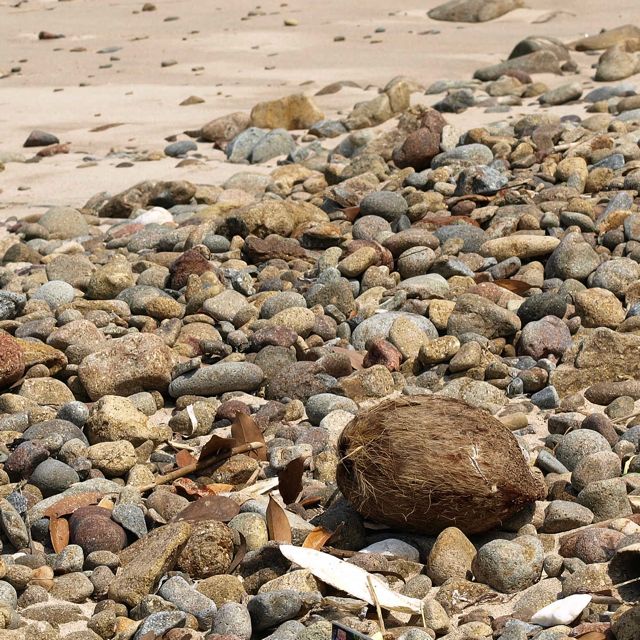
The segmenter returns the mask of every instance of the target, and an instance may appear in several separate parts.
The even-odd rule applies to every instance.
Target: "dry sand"
[[[284,3],[267,0],[258,5],[251,1],[156,0],[157,11],[141,13],[142,1],[74,0],[0,0],[0,77],[16,66],[22,70],[0,79],[0,150],[34,155],[21,145],[34,127],[55,133],[62,142],[71,142],[71,152],[34,163],[9,163],[0,177],[0,218],[43,211],[46,206],[61,204],[81,205],[98,191],[114,193],[144,179],[187,179],[200,183],[218,183],[244,167],[225,163],[223,154],[208,144],[198,145],[206,164],[176,169],[177,160],[171,158],[134,164],[132,168],[115,168],[122,158],[106,155],[115,150],[156,151],[163,149],[166,137],[197,128],[214,118],[234,110],[249,110],[256,102],[300,91],[312,94],[331,82],[350,79],[362,86],[315,99],[329,117],[347,112],[356,101],[371,97],[395,75],[409,75],[426,86],[439,79],[469,79],[476,68],[503,60],[517,41],[532,34],[557,36],[566,42],[639,18],[638,0],[564,0],[529,0],[529,6],[485,24],[465,24],[430,21],[426,13],[440,2],[412,0],[390,3],[379,0],[294,0]],[[448,119],[462,128],[499,119],[503,114],[488,114],[477,108]],[[587,87],[594,86],[591,66],[598,57],[577,54],[580,73],[575,77]],[[37,40],[41,30],[66,35],[60,40]],[[204,98],[202,105],[178,106],[190,94]],[[536,76],[553,87],[569,80],[565,77]],[[414,94],[413,100],[433,104],[439,97]],[[512,116],[537,107],[529,105],[512,109]],[[96,126],[122,123],[101,132],[91,132]],[[284,27],[284,18],[297,19],[298,26]],[[567,106],[565,112],[582,113],[583,107]],[[176,65],[161,68],[161,61],[176,60]],[[79,169],[90,156],[97,164]],[[250,170],[267,171],[274,162]],[[117,52],[97,53],[117,46]],[[254,10],[265,15],[247,15]]]

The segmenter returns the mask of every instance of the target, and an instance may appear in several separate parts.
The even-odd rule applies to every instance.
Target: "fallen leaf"
[[[107,509],[111,511],[114,507],[114,501],[107,497],[104,497],[98,504],[98,506],[102,508]]]
[[[176,465],[180,468],[194,464],[198,461],[188,450],[183,449],[178,452],[176,456]]]
[[[228,522],[236,516],[240,510],[240,506],[233,500],[224,496],[214,495],[208,495],[189,504],[173,518],[173,521],[187,521],[216,520],[222,522]]]
[[[355,565],[344,561],[315,549],[291,546],[282,544],[280,548],[281,553],[290,561],[309,571],[318,579],[331,586],[371,605],[375,604],[385,609],[407,613],[422,614],[423,608],[423,601],[408,597],[393,591],[378,577]]]
[[[290,544],[292,540],[291,530],[285,510],[271,495],[266,512],[266,522],[269,535],[269,539],[278,542]]]
[[[223,438],[214,434],[205,444],[199,456],[199,460],[203,460],[206,458],[222,454],[230,451],[238,444],[234,438]]]
[[[235,486],[231,484],[215,483],[211,483],[203,486],[213,495],[216,495],[225,492],[230,492],[234,490]]]
[[[285,468],[278,473],[279,487],[280,494],[285,504],[290,504],[296,501],[303,488],[302,481],[304,470],[304,459],[300,457],[289,462]]]
[[[302,547],[309,548],[317,550],[321,550],[334,534],[334,532],[320,526],[315,528],[308,534],[303,543]]]
[[[247,444],[254,442],[259,442],[265,444],[264,436],[254,419],[250,416],[243,413],[237,412],[231,427],[231,436],[236,440],[238,445]],[[254,451],[245,454],[259,461],[267,461],[266,449],[266,445]]]
[[[203,497],[215,495],[215,493],[208,490],[205,485],[201,485],[186,477],[175,479],[173,485],[177,488],[183,490],[187,495],[194,496]]]
[[[361,370],[365,367],[363,365],[364,355],[357,351],[353,349],[348,349],[341,347],[334,346],[332,349],[335,353],[342,353],[346,354],[349,358],[351,365],[354,370]]]
[[[360,212],[360,206],[352,206],[344,209],[342,211],[346,219],[350,222],[354,222]]]
[[[58,518],[62,516],[71,514],[78,508],[95,504],[100,500],[103,494],[96,492],[89,492],[70,496],[63,498],[46,509],[43,513],[43,517]]]
[[[495,284],[512,292],[521,295],[533,287],[533,286],[523,281],[511,279],[499,279],[494,281]]]
[[[56,553],[60,553],[69,543],[69,522],[64,518],[60,518],[54,517],[50,519],[49,528],[50,536],[53,548]]]
[[[598,631],[591,631],[580,635],[576,637],[576,640],[607,640],[607,636],[605,633]]]
[[[247,544],[245,536],[241,532],[237,531],[240,539],[240,544],[228,569],[226,573],[230,576],[233,572],[240,564],[244,558],[247,552]]]

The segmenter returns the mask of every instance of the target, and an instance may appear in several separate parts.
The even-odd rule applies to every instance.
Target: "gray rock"
[[[398,193],[390,191],[378,191],[369,194],[363,198],[360,204],[360,211],[363,216],[369,215],[378,216],[392,223],[408,211],[408,205],[405,199]]]
[[[620,477],[621,471],[621,461],[619,456],[612,451],[600,451],[586,456],[580,460],[573,470],[571,478],[571,483],[575,490],[579,492],[591,483],[596,481]]]
[[[476,579],[503,593],[514,593],[530,587],[540,579],[544,556],[543,544],[534,536],[520,536],[512,541],[497,539],[491,541],[480,548],[472,564],[472,569]]]
[[[82,427],[86,422],[89,417],[89,410],[85,403],[74,401],[61,406],[56,417],[58,419],[70,422],[79,427]]]
[[[447,325],[447,333],[458,337],[469,332],[473,332],[488,338],[507,337],[516,333],[521,327],[521,322],[517,315],[501,307],[484,297],[473,294],[462,294],[457,298],[455,307],[449,318]]]
[[[230,141],[225,150],[227,158],[230,162],[239,163],[248,161],[252,151],[257,142],[267,133],[266,130],[255,127],[250,127],[243,131]]]
[[[64,304],[72,302],[75,297],[75,292],[72,286],[65,281],[54,280],[41,285],[32,297],[35,299],[44,300],[53,310]]]
[[[169,630],[175,628],[184,628],[188,616],[182,611],[168,611],[162,612],[152,613],[140,624],[132,640],[146,640],[147,633],[154,637],[161,637]]]
[[[551,385],[546,387],[539,391],[531,395],[531,402],[539,408],[544,410],[553,409],[559,406],[560,402],[560,397],[555,387]]]
[[[245,605],[234,602],[229,602],[224,604],[220,607],[215,615],[212,628],[212,632],[223,636],[231,635],[239,637],[242,640],[250,640],[252,633],[252,621],[251,616]]]
[[[303,295],[295,291],[284,291],[276,294],[266,300],[261,307],[260,312],[260,317],[264,319],[270,319],[282,310],[293,307],[307,307],[307,301]]]
[[[56,574],[64,574],[78,572],[82,571],[84,563],[84,553],[82,549],[79,545],[69,544],[60,552],[55,556],[52,567]]]
[[[611,479],[600,480],[589,483],[578,495],[578,502],[589,509],[594,513],[594,521],[598,522],[614,518],[631,516],[632,512],[631,505],[627,496],[625,481],[621,478],[613,478]]]
[[[175,398],[186,395],[214,396],[233,391],[244,391],[248,392],[255,391],[263,381],[264,375],[262,369],[254,364],[243,362],[226,362],[201,368],[178,377],[172,381],[169,387],[169,394]]]
[[[450,151],[443,152],[434,157],[431,164],[432,168],[436,168],[444,166],[470,167],[476,165],[488,165],[493,161],[494,157],[492,152],[486,145],[474,143],[457,147]]]
[[[286,155],[295,150],[296,146],[292,136],[289,132],[284,129],[274,129],[263,136],[258,140],[252,149],[249,160],[253,164],[264,162],[278,156]]]
[[[565,236],[549,258],[545,267],[545,277],[552,278],[584,280],[600,265],[600,258],[593,248],[584,241],[579,233],[571,232]]]
[[[473,194],[488,195],[492,195],[507,185],[508,181],[507,176],[494,168],[485,166],[486,167],[474,167],[465,169],[459,174],[456,185],[454,196],[460,196]]]
[[[552,90],[550,90],[541,95],[538,99],[541,104],[548,105],[560,105],[571,101],[578,100],[581,96],[583,91],[581,85],[577,82],[564,84]]]
[[[474,74],[474,78],[482,81],[492,81],[497,80],[502,76],[514,71],[522,71],[526,73],[560,73],[560,62],[554,53],[549,50],[540,50],[493,65],[476,70]]]
[[[194,141],[190,140],[183,140],[168,144],[164,149],[164,152],[167,156],[176,158],[181,157],[185,155],[191,151],[195,151],[198,149],[197,145]]]
[[[210,630],[217,609],[214,601],[198,591],[183,578],[180,576],[174,576],[164,582],[157,593],[166,600],[175,604],[179,610],[192,615],[197,619],[201,630]]]
[[[555,456],[568,470],[573,471],[581,460],[590,454],[602,451],[611,451],[611,447],[605,438],[601,434],[589,429],[580,429],[565,434],[555,450]]]
[[[48,458],[39,464],[34,471],[29,482],[39,488],[45,497],[61,493],[80,480],[77,472],[68,465],[58,460],[52,458]]]
[[[305,407],[308,418],[313,425],[319,425],[324,417],[333,411],[338,410],[346,411],[355,414],[358,410],[358,406],[352,399],[329,393],[324,393],[311,396],[306,403]]]
[[[11,609],[15,609],[17,605],[17,593],[15,589],[12,585],[5,581],[0,581],[0,603],[6,604]]]
[[[137,538],[141,538],[147,534],[147,527],[143,511],[139,506],[132,504],[121,503],[112,508],[112,519],[122,525],[128,531],[134,534]]]
[[[434,326],[427,318],[413,314],[398,312],[386,312],[388,313],[377,314],[368,318],[359,324],[353,332],[352,339],[352,344],[356,350],[365,350],[368,342],[374,338],[387,338],[395,320],[401,317],[404,317],[410,320],[421,330],[425,333],[426,337],[433,339],[438,338],[438,333]]]
[[[546,533],[560,533],[591,524],[595,515],[587,508],[579,504],[562,500],[554,500],[546,507],[543,527]]]
[[[250,600],[247,607],[251,617],[252,625],[254,631],[263,631],[293,618],[298,615],[303,604],[300,594],[294,591],[288,590],[283,591],[276,591],[257,595]]]
[[[476,23],[492,20],[524,5],[523,0],[450,0],[443,4],[439,5],[428,12],[428,16],[433,20]]]

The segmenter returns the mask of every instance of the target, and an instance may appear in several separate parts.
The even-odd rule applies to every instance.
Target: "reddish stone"
[[[383,339],[377,339],[372,342],[364,359],[363,364],[366,369],[375,365],[384,365],[390,372],[399,371],[402,359],[402,354],[390,343]]]
[[[617,546],[624,536],[621,532],[605,528],[593,527],[592,528],[583,530],[562,540],[560,550],[560,554],[564,557],[574,557],[578,558],[587,564],[608,562],[613,556]]]
[[[186,251],[170,265],[170,287],[176,291],[186,286],[189,275],[193,274],[200,275],[211,270],[211,266],[209,262],[198,249],[191,249]]]
[[[46,449],[36,442],[30,441],[25,441],[17,446],[15,450],[10,454],[5,462],[4,467],[5,472],[9,475],[10,479],[15,482],[24,479],[28,479],[38,465],[49,457],[49,453]]]
[[[127,535],[123,528],[111,519],[109,510],[95,506],[81,507],[74,512],[70,519],[70,542],[81,547],[86,555],[94,551],[105,550],[117,553],[127,545]]]
[[[411,167],[417,171],[421,171],[430,168],[432,159],[440,152],[440,134],[424,127],[416,130],[408,135],[403,144],[396,148],[393,153],[392,158],[397,167],[402,168]]]
[[[25,370],[24,354],[17,341],[10,335],[0,331],[0,389],[6,388],[21,378]]]
[[[220,420],[224,419],[233,421],[239,412],[250,416],[251,411],[248,405],[238,400],[230,400],[221,404],[216,413],[215,419]]]
[[[425,128],[436,134],[440,137],[444,128],[447,124],[447,122],[440,112],[433,108],[429,108],[422,117],[420,124],[420,128]]]
[[[297,333],[290,328],[280,325],[274,325],[256,331],[250,338],[250,343],[253,349],[259,350],[267,346],[278,346],[287,348],[293,345],[298,338]]]

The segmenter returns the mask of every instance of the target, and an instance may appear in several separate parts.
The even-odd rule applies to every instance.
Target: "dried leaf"
[[[270,495],[268,506],[266,512],[266,519],[269,536],[269,540],[283,543],[290,544],[292,540],[292,535],[285,509]]]
[[[176,463],[179,468],[182,468],[186,466],[191,465],[197,462],[196,458],[187,450],[182,450],[177,453],[176,458]]]
[[[247,544],[245,536],[241,532],[237,531],[240,538],[240,544],[236,553],[226,573],[230,576],[233,572],[240,564],[244,558],[247,552]]]
[[[210,494],[215,495],[222,493],[234,491],[235,486],[231,484],[217,483],[209,483],[204,486]]]
[[[580,635],[576,637],[576,640],[607,640],[607,636],[605,633],[598,631],[591,631]]]
[[[289,504],[295,502],[303,488],[302,481],[304,470],[304,459],[300,457],[289,462],[285,468],[278,473],[279,487],[280,494],[285,504]]]
[[[53,548],[56,553],[60,553],[69,543],[69,522],[64,518],[51,517],[49,525],[50,536]]]
[[[126,123],[115,122],[117,123],[109,123],[97,126],[89,130],[91,132],[100,132],[116,127],[121,126]]]
[[[238,445],[244,444],[248,444],[252,442],[258,442],[265,443],[264,437],[259,427],[253,418],[243,413],[237,413],[231,427],[231,436],[236,440]],[[259,461],[267,461],[266,446],[246,454]]]
[[[98,504],[98,506],[102,508],[107,509],[111,511],[114,507],[114,501],[107,497],[104,497]]]
[[[240,510],[240,506],[233,500],[224,496],[214,495],[208,495],[191,503],[187,506],[174,517],[172,521],[187,521],[216,520],[222,522],[228,522],[236,516]]]
[[[317,550],[321,550],[334,534],[334,532],[320,526],[315,528],[308,534],[303,543],[302,547],[309,548]]]
[[[360,212],[360,206],[352,206],[341,210],[345,217],[345,219],[351,222],[354,222]]]
[[[239,443],[233,438],[223,438],[214,434],[205,444],[198,459],[203,460],[206,458],[218,455],[232,450]]]
[[[203,497],[215,495],[215,492],[212,492],[206,488],[206,485],[200,485],[187,477],[183,477],[175,480],[173,484],[176,488],[180,489],[188,495],[193,496]]]
[[[78,508],[95,504],[100,500],[103,494],[96,492],[89,492],[65,497],[49,507],[43,513],[44,517],[54,518],[58,518],[62,516],[71,514]]]
[[[305,508],[319,505],[323,500],[322,496],[314,495],[302,498],[298,503]]]
[[[499,286],[519,295],[521,295],[533,287],[526,282],[515,279],[498,279],[493,282]]]

